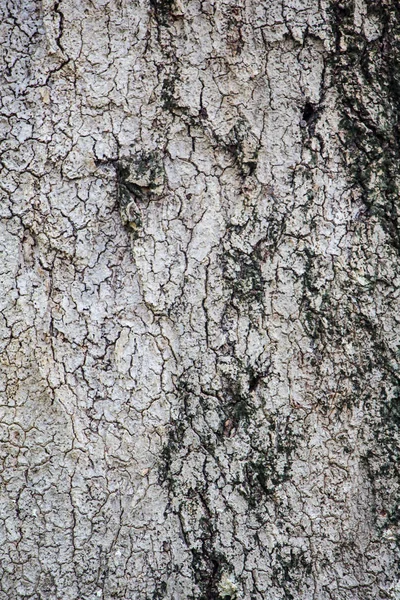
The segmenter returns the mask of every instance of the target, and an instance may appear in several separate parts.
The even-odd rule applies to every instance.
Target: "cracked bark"
[[[1,302],[0,325],[1,375],[0,600],[189,599],[347,600],[399,598],[400,499],[399,460],[399,223],[400,10],[396,0],[278,0],[252,1],[107,0],[4,0],[0,4],[3,71],[1,82]]]

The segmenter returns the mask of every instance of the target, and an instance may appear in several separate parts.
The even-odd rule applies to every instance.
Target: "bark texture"
[[[399,362],[400,8],[397,0],[41,0],[0,0],[2,65],[0,115],[1,262],[0,337],[0,600],[220,600],[400,600],[400,384]]]

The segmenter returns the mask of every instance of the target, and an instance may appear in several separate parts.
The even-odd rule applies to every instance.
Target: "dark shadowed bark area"
[[[400,335],[400,6],[397,0],[80,0],[0,0],[1,77],[0,82],[0,600],[400,600]]]

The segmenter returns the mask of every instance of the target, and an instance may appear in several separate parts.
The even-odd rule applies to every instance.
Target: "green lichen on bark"
[[[396,265],[400,251],[400,7],[396,0],[366,0],[362,26],[356,26],[356,2],[336,2],[331,4],[335,49],[332,59],[333,82],[337,89],[338,105],[341,117],[341,140],[344,160],[347,167],[356,197],[362,200],[366,209],[363,219],[372,223],[376,220],[385,232],[387,241],[392,249],[388,248],[377,257],[365,249],[366,258],[370,264],[387,261],[392,264],[392,282],[371,277],[346,293],[348,305],[357,296],[359,310],[352,313],[349,322],[353,327],[344,334],[354,343],[358,336],[364,350],[356,364],[354,376],[354,398],[363,401],[370,411],[374,439],[367,442],[369,448],[364,458],[374,500],[374,512],[377,526],[389,543],[400,545],[399,524],[400,480],[398,467],[400,459],[400,400],[399,355],[390,344],[386,343],[385,334],[377,318],[369,316],[363,305],[363,299],[377,299],[382,289],[388,288],[395,279],[397,272]],[[379,381],[373,389],[365,385],[365,378],[375,371],[380,373]],[[341,325],[335,324],[336,334],[340,332]],[[361,332],[363,338],[353,332]]]
[[[365,3],[367,10],[366,19],[373,22],[375,31],[371,33],[355,26],[355,1],[332,3],[332,21],[336,47],[333,57],[333,80],[338,90],[339,106],[342,118],[343,140],[343,154],[364,202],[370,214],[378,218],[394,247],[400,252],[400,205],[399,201],[400,177],[400,6],[396,0],[369,0]]]

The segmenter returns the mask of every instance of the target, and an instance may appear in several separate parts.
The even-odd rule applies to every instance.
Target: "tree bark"
[[[219,600],[327,600],[400,599],[400,439],[399,360],[400,8],[397,0],[187,0],[4,0],[0,1],[2,65],[1,94],[1,303],[0,326],[1,373],[0,600],[22,599],[39,600]]]

